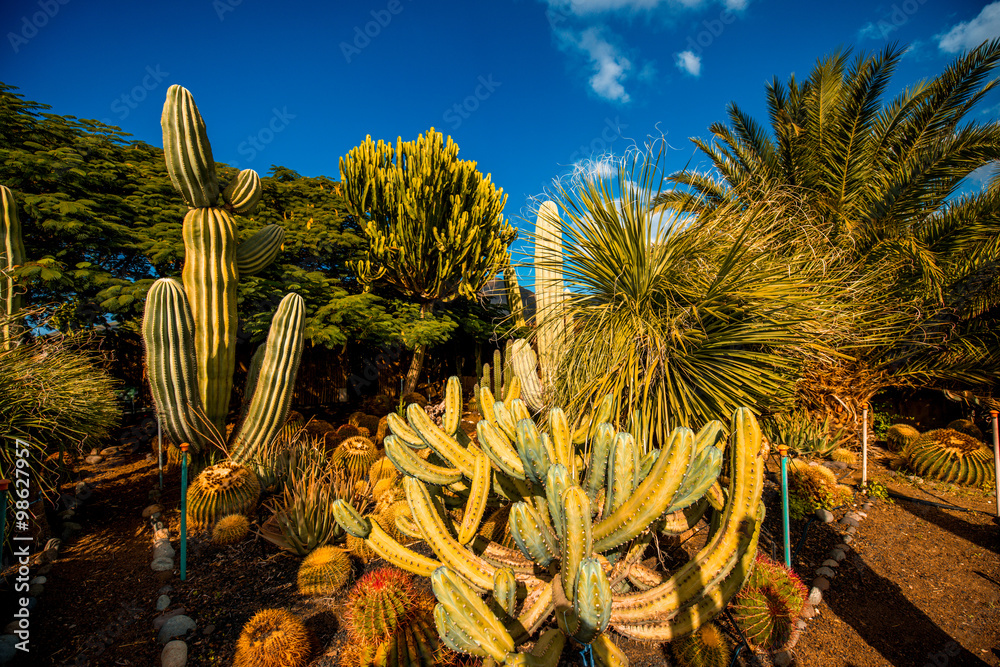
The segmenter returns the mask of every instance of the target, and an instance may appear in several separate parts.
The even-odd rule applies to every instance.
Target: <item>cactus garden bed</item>
[[[31,662],[22,664],[110,665],[159,664],[160,648],[152,621],[162,613],[154,607],[162,591],[171,599],[166,613],[182,608],[199,626],[187,637],[189,665],[231,665],[242,626],[261,608],[285,608],[303,618],[315,641],[310,665],[339,665],[343,650],[350,648],[344,621],[346,590],[329,597],[304,597],[296,591],[296,572],[302,559],[252,536],[233,546],[213,546],[205,533],[191,537],[186,582],[180,582],[176,569],[158,573],[150,570],[150,521],[140,516],[157,481],[155,462],[147,459],[145,450],[132,454],[122,450],[97,464],[80,466],[79,472],[94,488],[93,495],[71,518],[83,528],[67,538],[50,570],[33,619]],[[997,525],[984,513],[965,513],[901,501],[890,503],[876,500],[851,542],[850,550],[791,653],[800,665],[1000,665],[1000,544]],[[893,491],[917,498],[988,511],[993,507],[986,493],[932,482],[917,484],[872,462],[869,473]],[[830,549],[843,538],[836,523],[813,522],[793,565],[807,586]],[[772,457],[764,493],[767,514],[760,540],[761,550],[781,558],[780,498],[773,478],[777,468]],[[612,635],[634,665],[677,664],[667,646],[641,644]],[[167,475],[162,518],[177,535],[179,475]],[[376,558],[366,564],[354,560],[352,579],[385,564]],[[736,664],[772,664],[766,655],[743,653]],[[579,655],[567,647],[560,664],[579,663]],[[800,535],[807,520],[792,521],[792,536]],[[700,541],[697,535],[681,548],[691,554]],[[683,552],[663,553],[665,561],[685,559]],[[255,529],[270,514],[262,508],[256,516]],[[848,467],[841,473],[849,483],[858,474]],[[416,577],[416,586],[429,590],[428,579]],[[58,535],[62,528],[54,520],[53,531]],[[848,507],[833,512],[838,520]]]

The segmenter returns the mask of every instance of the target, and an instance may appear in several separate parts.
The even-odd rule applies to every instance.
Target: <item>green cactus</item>
[[[156,281],[148,294],[143,325],[152,393],[159,413],[164,417],[167,436],[176,442],[188,442],[196,455],[211,443],[223,443],[235,363],[237,282],[240,275],[252,275],[267,266],[278,254],[285,233],[280,227],[268,225],[238,245],[236,221],[225,208],[219,208],[219,187],[205,125],[190,93],[179,85],[169,87],[161,121],[167,170],[175,187],[190,207],[182,227],[185,257],[181,283],[169,278]],[[253,357],[247,383],[247,401],[237,428],[233,430],[226,448],[237,463],[253,461],[259,449],[277,435],[286,419],[303,346],[305,311],[301,297],[291,293],[283,299],[274,316],[267,342]],[[245,170],[222,192],[225,206],[235,213],[249,213],[260,199],[260,179],[253,171]]]
[[[375,516],[363,517],[346,502],[333,503],[335,516],[344,529],[400,568],[430,577],[438,602],[434,618],[441,638],[450,648],[511,665],[541,659],[515,650],[548,621],[579,643],[592,643],[600,664],[628,664],[604,633],[609,627],[636,639],[665,641],[691,633],[723,609],[751,569],[763,513],[760,429],[749,409],[734,414],[729,450],[730,489],[713,517],[710,541],[692,561],[670,577],[638,564],[652,537],[647,530],[665,515],[698,505],[702,514],[711,503],[697,504],[707,494],[722,499],[722,491],[710,493],[723,463],[722,425],[712,422],[698,433],[676,428],[662,450],[643,454],[634,438],[606,423],[613,405],[607,398],[572,433],[566,415],[556,407],[546,414],[547,432],[533,423],[527,406],[518,399],[505,407],[485,385],[480,391],[484,419],[477,425],[478,448],[446,419],[442,430],[417,405],[407,409],[407,421],[389,420],[393,435],[386,437],[386,454],[404,476],[403,485],[412,515],[408,520],[437,557],[428,559],[390,539]],[[517,548],[511,549],[491,541],[499,535],[494,523],[509,508],[508,526]],[[614,587],[633,577],[648,584],[637,594],[612,593]],[[520,611],[513,608],[510,575],[514,575],[527,594]],[[446,412],[459,410],[453,377],[446,392]],[[414,454],[413,447],[430,448],[431,461]],[[492,592],[489,605],[479,595]],[[451,506],[465,510],[452,517]]]
[[[206,467],[189,486],[187,492],[187,511],[188,523],[195,529],[212,527],[219,519],[234,514],[248,515],[256,508],[261,490],[258,478],[250,469],[231,461]]]
[[[234,514],[225,516],[218,520],[213,528],[212,535],[212,542],[221,546],[235,544],[243,540],[249,532],[249,522],[246,516],[242,514]]]
[[[277,501],[273,517],[278,535],[264,536],[274,543],[301,556],[305,556],[317,548],[342,539],[343,533],[333,515],[330,505],[338,498],[354,499],[356,492],[354,486],[357,478],[335,473],[331,468],[322,451],[309,445],[303,445],[290,452],[287,477],[282,495]]]
[[[885,434],[885,439],[889,449],[895,452],[903,452],[920,437],[920,432],[915,428],[907,424],[900,424],[890,425]]]
[[[14,277],[14,270],[25,262],[25,252],[16,201],[11,190],[5,186],[0,186],[0,250],[0,318],[3,324],[0,334],[0,343],[8,348],[16,334],[14,319],[21,307],[23,297]]]
[[[503,273],[509,311],[513,319],[514,326],[520,329],[526,328],[526,323],[524,315],[524,308],[516,273],[512,266],[508,266]]]
[[[809,456],[828,457],[835,451],[842,448],[853,437],[846,429],[834,427],[829,416],[822,422],[818,421],[805,410],[777,414],[766,420],[764,430],[771,443],[787,445],[798,456]]]
[[[946,428],[957,431],[963,434],[967,435],[980,441],[984,441],[984,435],[974,421],[967,419],[956,419],[949,423]]]
[[[351,565],[350,558],[344,550],[330,545],[319,547],[308,554],[299,567],[297,578],[298,590],[300,594],[319,596],[332,594],[344,587],[351,575]]]
[[[853,492],[849,487],[839,484],[836,475],[827,467],[817,464],[811,464],[801,459],[792,459],[788,466],[789,505],[791,517],[797,519],[802,518],[821,508],[831,510],[849,501]]]
[[[360,479],[367,475],[371,467],[381,455],[372,440],[362,435],[345,438],[331,455],[331,465],[345,468],[349,476]]]
[[[682,639],[671,643],[671,648],[679,667],[729,667],[731,651],[728,642],[718,626],[713,623],[705,624],[696,632]]]
[[[909,468],[919,475],[954,483],[980,487],[987,487],[995,482],[995,475],[992,450],[981,442],[970,436],[951,429],[936,429],[923,434],[910,445],[903,453]]]
[[[238,640],[233,665],[237,667],[305,667],[310,657],[312,644],[310,635],[304,624],[298,617],[283,609],[265,609],[254,615],[244,627]]]
[[[410,576],[397,568],[384,567],[369,572],[359,580],[352,590],[346,603],[346,622],[352,638],[360,643],[371,644],[379,643],[389,638],[399,624],[405,623],[422,602]]]
[[[749,642],[755,646],[776,651],[787,642],[794,628],[795,623],[809,592],[794,572],[784,566],[759,554],[753,572],[733,601],[732,611],[734,620]]]

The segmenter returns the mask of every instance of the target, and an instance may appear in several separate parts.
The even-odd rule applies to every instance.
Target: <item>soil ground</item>
[[[257,537],[232,547],[218,548],[197,534],[189,542],[187,581],[180,581],[177,570],[160,574],[151,570],[151,527],[140,515],[158,481],[156,464],[143,452],[114,454],[98,465],[80,467],[76,474],[95,486],[94,493],[73,519],[83,525],[82,531],[63,545],[31,619],[31,654],[18,656],[13,665],[158,665],[160,649],[151,621],[160,613],[153,608],[163,586],[170,586],[171,610],[181,607],[198,622],[198,631],[188,638],[190,665],[230,665],[242,625],[261,607],[286,607],[305,618],[317,642],[311,666],[337,665],[347,636],[338,619],[345,593],[329,598],[304,598],[295,591],[295,576],[300,559]],[[868,472],[896,494],[978,510],[962,512],[901,500],[875,501],[824,599],[792,652],[799,666],[915,666],[1000,665],[1000,527],[993,519],[992,495],[948,485],[915,483],[872,462]],[[834,525],[813,521],[793,564],[807,585],[831,548],[842,540]],[[771,474],[765,493],[768,512],[760,547],[781,559],[780,494]],[[617,638],[635,666],[672,664],[667,648],[637,644]],[[179,477],[167,474],[161,498],[174,537],[179,519]],[[10,619],[11,572],[2,583],[1,623]],[[769,657],[743,652],[739,664],[770,665]],[[793,544],[802,533],[807,521],[792,521]],[[573,664],[580,657],[567,647],[561,664]],[[262,507],[259,521],[268,515]]]

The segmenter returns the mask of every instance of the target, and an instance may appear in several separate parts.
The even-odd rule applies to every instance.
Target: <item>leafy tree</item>
[[[516,236],[516,230],[502,217],[506,196],[476,169],[476,162],[458,159],[458,145],[432,129],[412,142],[376,143],[369,137],[340,161],[345,196],[352,214],[360,222],[369,242],[365,257],[356,264],[359,281],[368,288],[381,278],[420,304],[420,319],[430,316],[436,303],[450,301],[461,295],[472,299],[509,260],[508,246]],[[416,330],[412,334],[416,342],[404,392],[415,390],[429,341]]]
[[[998,370],[1000,350],[996,324],[1000,279],[1000,189],[997,185],[960,196],[973,172],[1000,158],[1000,123],[970,120],[974,108],[998,83],[991,76],[1000,60],[1000,40],[970,50],[934,79],[909,88],[885,102],[886,87],[905,50],[894,45],[875,55],[860,55],[849,64],[849,53],[836,53],[819,61],[806,80],[773,81],[766,87],[770,127],[761,125],[733,103],[729,108],[729,124],[712,124],[713,141],[693,140],[711,161],[721,181],[691,169],[676,173],[671,180],[684,187],[660,195],[659,204],[687,212],[704,213],[727,207],[747,208],[763,200],[781,201],[801,212],[802,224],[786,226],[784,240],[812,251],[844,291],[838,314],[830,316],[826,337],[843,354],[814,360],[800,390],[805,401],[836,412],[846,405],[851,413],[884,386],[912,384],[937,385],[990,383]]]

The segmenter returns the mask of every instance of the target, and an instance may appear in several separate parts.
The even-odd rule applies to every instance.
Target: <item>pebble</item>
[[[848,534],[843,537],[843,545],[847,545],[851,544],[854,540],[853,536],[849,531]]]
[[[96,448],[94,448],[90,451],[90,455],[97,455],[99,452],[100,451]]]
[[[37,597],[41,595],[44,591],[44,586],[37,584],[29,585],[28,591],[29,595]]]
[[[63,526],[64,530],[74,532],[82,530],[82,526],[80,524],[73,522],[64,522]]]
[[[834,546],[834,549],[842,551],[845,555],[851,550],[846,541],[845,542]]]
[[[818,615],[818,611],[816,610],[815,606],[807,602],[808,603],[804,603],[802,609],[800,613],[801,618],[806,619],[811,619]]]
[[[47,578],[44,576],[36,576],[28,583],[31,584],[43,584],[47,583]]]
[[[157,592],[161,595],[167,594],[171,592],[175,589],[170,585],[165,585]]]
[[[848,536],[852,536],[856,534],[857,530],[857,527],[853,526],[849,526],[846,530],[845,532]]]
[[[100,455],[105,456],[109,456],[117,453],[118,449],[117,447],[109,447],[100,451]]]
[[[150,518],[154,513],[158,513],[163,511],[163,507],[158,504],[152,504],[145,508],[142,512],[142,518]]]
[[[154,539],[159,540],[169,540],[170,534],[168,529],[164,528],[160,528],[155,531],[154,535]]]
[[[865,512],[871,511],[872,505],[870,502],[863,503],[862,510]]]
[[[824,561],[821,565],[828,568],[837,568],[839,565],[839,560],[843,559],[835,559],[831,558]]]
[[[13,660],[17,653],[15,645],[18,641],[17,636],[10,634],[7,634],[0,636],[0,664],[5,664]]]
[[[159,596],[156,603],[156,610],[161,611],[165,610],[171,603],[170,597],[164,594]]]
[[[844,517],[840,522],[841,526],[842,525],[848,526],[856,529],[859,525],[859,520],[853,517],[849,514]]]
[[[826,461],[822,464],[829,469],[834,470],[842,470],[846,469],[849,465],[845,462],[831,461]]]
[[[788,667],[793,664],[793,659],[790,653],[787,651],[781,650],[773,656],[773,662],[776,667]]]
[[[172,570],[174,566],[172,558],[169,559],[165,558],[161,559],[152,561],[150,566],[153,571],[161,572],[162,571],[168,571]]]
[[[153,620],[153,628],[158,631],[169,619],[185,613],[185,607],[179,607],[176,609],[165,612]]]
[[[159,630],[158,636],[158,640],[161,644],[165,644],[174,637],[181,636],[197,628],[195,621],[186,615],[180,614],[169,618]]]
[[[100,463],[103,461],[103,457],[99,455],[90,455],[85,458],[85,463],[91,465],[95,465]]]
[[[172,640],[165,645],[161,653],[161,663],[162,667],[185,667],[187,660],[188,648],[186,643],[181,640]]]
[[[822,591],[815,586],[811,588],[807,599],[808,603],[815,606],[821,603],[823,598]]]
[[[51,562],[40,567],[36,570],[37,574],[42,575],[46,575],[51,572],[52,568]]]
[[[16,619],[6,625],[3,631],[3,634],[13,634],[20,629],[19,621]]]
[[[817,589],[821,591],[827,591],[830,587],[830,582],[826,577],[822,576],[818,576],[812,581],[813,588]]]
[[[213,633],[215,628],[214,624],[207,624],[202,630],[202,634],[206,636],[211,634]]]
[[[806,629],[807,625],[807,623],[802,618],[798,618],[795,622],[795,628],[801,631],[802,630]]]
[[[160,541],[154,547],[152,557],[154,561],[159,560],[173,560],[175,553],[175,551],[168,541]]]
[[[835,571],[830,568],[831,567],[823,566],[816,570],[816,574],[821,577],[832,578],[836,576]]]
[[[818,508],[815,512],[816,518],[820,520],[824,523],[832,523],[834,519],[834,515],[828,510],[822,508]]]

